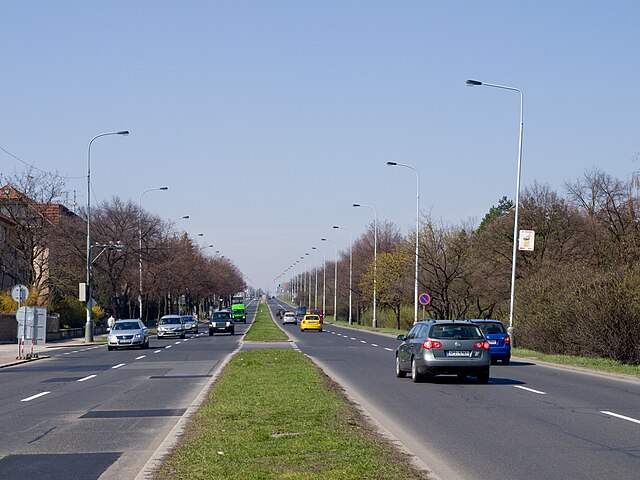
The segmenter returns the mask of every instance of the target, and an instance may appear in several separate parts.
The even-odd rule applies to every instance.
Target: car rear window
[[[306,318],[306,320],[319,320],[319,317],[316,315],[307,315]]]
[[[479,323],[478,325],[482,331],[486,334],[503,334],[507,332],[502,324],[503,323],[499,323]]]
[[[217,313],[213,313],[211,317],[213,319],[226,319],[230,318],[230,313],[226,312],[221,312]]]
[[[430,332],[429,337],[436,339],[477,339],[484,338],[480,330],[477,326],[473,325],[447,324],[445,325],[433,325]]]

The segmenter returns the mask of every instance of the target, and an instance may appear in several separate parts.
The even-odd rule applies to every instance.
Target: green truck
[[[246,324],[246,318],[245,307],[244,303],[236,303],[231,306],[232,319],[236,322],[241,322]]]

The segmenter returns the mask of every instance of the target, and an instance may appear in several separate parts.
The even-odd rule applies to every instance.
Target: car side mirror
[[[398,341],[405,341],[406,337],[407,336],[400,334],[402,335],[398,335],[397,338]]]

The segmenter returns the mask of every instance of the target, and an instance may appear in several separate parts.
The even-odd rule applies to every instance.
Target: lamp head
[[[191,217],[188,215],[186,215],[181,218],[185,219],[189,219]]]
[[[335,229],[339,229],[340,227],[336,225],[334,225],[333,228]]]
[[[321,238],[321,241],[327,241],[327,239],[325,238]]]
[[[128,130],[124,130],[122,131],[117,131],[116,134],[118,135],[122,135],[126,136],[129,135],[129,131]]]
[[[355,207],[359,207],[362,205],[354,203],[352,206]]]
[[[170,188],[167,186],[162,186],[164,187],[159,187],[159,190],[164,190],[162,191],[167,190]]]
[[[397,164],[397,162],[386,162],[387,165],[392,166],[396,166]]]
[[[474,80],[470,80],[470,79],[466,81],[466,85],[469,86],[481,86],[482,84],[482,82]]]

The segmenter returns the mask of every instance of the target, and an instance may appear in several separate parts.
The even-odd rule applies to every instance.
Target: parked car
[[[209,329],[209,336],[211,336],[215,333],[229,333],[230,335],[234,335],[235,331],[234,323],[231,312],[227,311],[218,311],[212,313],[210,318]]]
[[[284,325],[288,323],[293,323],[291,324],[297,325],[297,321],[296,314],[293,312],[284,312],[283,316],[282,317],[282,324]]]
[[[490,367],[491,361],[490,346],[477,324],[469,321],[429,320],[416,323],[406,335],[400,335],[396,338],[402,342],[396,350],[395,361],[395,372],[397,377],[405,377],[410,371],[413,382],[420,382],[424,377],[444,374],[452,374],[457,375],[459,380],[465,381],[468,375],[476,376],[478,383],[488,383],[490,376]]]
[[[307,310],[306,306],[297,306],[295,312],[297,321],[302,321],[303,317],[307,314]]]
[[[198,323],[196,319],[191,315],[182,315],[182,320],[184,324],[186,333],[193,333],[197,334],[199,330],[198,327]]]
[[[177,315],[165,315],[160,319],[157,330],[157,335],[158,339],[170,336],[184,338],[186,337],[185,331],[185,327],[181,316]]]
[[[506,328],[499,320],[488,320],[475,319],[471,321],[477,324],[482,331],[490,346],[491,360],[492,364],[496,364],[499,359],[502,363],[507,366],[510,362],[511,354],[511,340]]]
[[[322,331],[323,323],[322,319],[318,315],[310,314],[305,315],[300,323],[300,329],[302,333],[306,330],[315,330]]]
[[[150,342],[148,330],[140,319],[123,319],[114,322],[108,335],[107,344],[109,351],[122,347],[139,347],[143,349],[149,348],[149,342]]]

